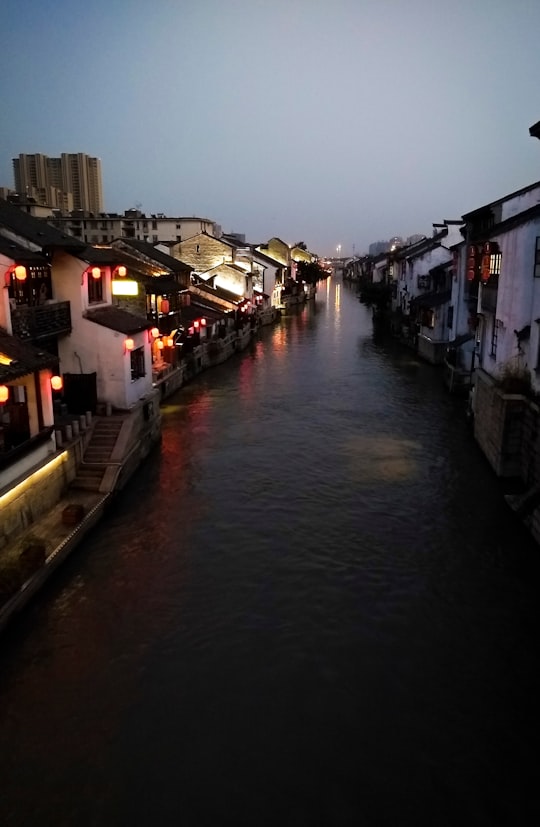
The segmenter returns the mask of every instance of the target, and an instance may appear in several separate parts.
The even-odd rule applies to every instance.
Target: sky
[[[148,214],[211,217],[227,232],[245,233],[248,242],[259,243],[276,235],[292,244],[301,241],[320,256],[364,254],[371,242],[418,233],[431,235],[433,223],[453,219],[540,179],[540,141],[529,136],[529,127],[540,120],[540,0],[162,0],[2,0],[0,4],[0,81],[2,116],[0,131],[0,186],[14,187],[12,159],[20,153],[84,152],[101,159],[106,212],[119,212],[137,206]]]

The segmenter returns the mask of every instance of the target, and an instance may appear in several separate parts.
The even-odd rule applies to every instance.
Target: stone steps
[[[123,420],[105,418],[95,421],[90,440],[85,450],[82,463],[78,468],[76,477],[71,487],[92,491],[99,491],[104,476],[123,424]]]

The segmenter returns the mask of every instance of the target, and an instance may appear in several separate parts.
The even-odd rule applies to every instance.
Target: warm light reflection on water
[[[382,483],[401,482],[412,479],[421,472],[421,446],[416,442],[409,440],[403,440],[390,436],[378,436],[374,434],[369,436],[359,435],[350,438],[343,447],[350,464],[352,474],[359,485],[370,485],[376,482]]]

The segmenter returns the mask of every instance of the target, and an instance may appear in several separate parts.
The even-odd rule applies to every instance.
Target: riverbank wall
[[[229,333],[222,339],[198,345],[178,367],[165,371],[155,383],[153,394],[129,411],[101,411],[102,415],[94,417],[84,430],[65,428],[58,431],[58,449],[22,478],[0,491],[0,631],[7,625],[10,619],[26,605],[45,583],[53,572],[79,544],[106,512],[114,500],[114,495],[123,488],[161,437],[161,422],[160,403],[205,371],[220,364],[247,348],[258,332],[260,326],[248,323]],[[101,462],[87,461],[96,435],[102,423],[118,424],[115,441],[107,458]],[[279,320],[279,313],[268,317],[271,322]]]

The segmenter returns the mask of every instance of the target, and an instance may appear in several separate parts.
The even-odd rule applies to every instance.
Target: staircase
[[[124,421],[122,417],[113,417],[95,419],[93,429],[88,445],[85,450],[82,462],[77,470],[76,477],[71,487],[85,490],[98,492],[102,482]]]

